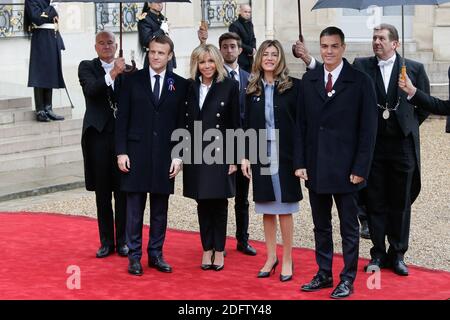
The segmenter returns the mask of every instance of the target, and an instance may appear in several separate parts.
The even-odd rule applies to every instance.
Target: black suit
[[[78,71],[79,80],[82,87],[86,103],[86,109],[83,121],[82,138],[82,145],[86,190],[95,191],[99,231],[101,244],[114,248],[114,245],[121,246],[125,245],[126,203],[125,193],[120,192],[119,179],[119,171],[116,158],[114,144],[114,123],[113,110],[110,103],[114,104],[116,100],[120,77],[116,78],[114,82],[115,91],[105,83],[105,71],[98,57],[90,61],[82,61],[79,66]],[[115,205],[115,222],[112,206],[112,192],[114,193]],[[114,241],[114,221],[116,229],[116,241]]]
[[[400,72],[402,58],[397,54],[390,80],[387,94],[376,57],[360,58],[355,59],[354,66],[368,74],[376,83],[377,103],[383,106],[387,104],[392,108],[398,104],[397,110],[391,111],[388,119],[382,119],[383,109],[378,108],[379,122],[375,152],[367,188],[367,210],[370,234],[373,244],[370,255],[374,258],[387,259],[385,243],[386,235],[390,244],[389,259],[402,259],[408,247],[411,209],[411,205],[417,197],[420,191],[420,155],[419,126],[426,118],[428,113],[415,108],[407,99],[407,95],[398,86],[398,76]],[[429,94],[429,81],[422,64],[406,59],[407,74],[415,85]]]
[[[431,96],[418,89],[414,97],[410,100],[412,104],[416,105],[418,107],[428,111],[434,114],[441,115],[450,115],[450,100],[445,101]]]
[[[249,184],[249,180],[243,174],[239,167],[236,173],[236,185],[235,208],[236,230],[236,238],[239,243],[247,244],[249,237],[248,231],[249,221],[249,204],[248,200]],[[245,116],[245,103],[246,91],[250,74],[243,69],[239,68],[239,100],[241,124],[242,126]]]
[[[201,110],[199,104],[200,80],[192,81],[187,94],[185,127],[189,132],[191,137],[189,146],[184,155],[183,182],[183,192],[184,196],[197,200],[201,238],[204,251],[212,250],[223,251],[225,246],[227,215],[227,198],[235,197],[235,175],[228,175],[229,165],[226,160],[227,149],[224,142],[226,129],[235,129],[240,126],[239,103],[239,89],[237,81],[226,77],[222,82],[214,80],[207,94]],[[199,159],[202,163],[196,163],[194,146],[192,140],[201,139],[198,135],[210,129],[218,130],[214,141],[221,144],[211,152],[215,156],[219,157],[222,161],[208,165],[203,158]],[[197,126],[201,123],[202,127],[201,132],[195,133],[195,121]],[[212,142],[203,142],[201,149],[203,151]]]
[[[130,250],[129,257],[134,260],[140,260],[142,253],[142,236],[143,218],[147,194],[150,193],[150,237],[148,247],[148,257],[157,257],[161,255],[166,231],[168,203],[169,195],[174,192],[174,179],[169,179],[169,171],[172,160],[171,151],[174,144],[171,140],[172,132],[183,125],[184,105],[187,86],[187,80],[171,72],[167,71],[164,78],[160,82],[163,88],[157,103],[152,91],[149,68],[145,68],[129,76],[122,86],[119,107],[118,119],[116,123],[116,155],[127,154],[130,160],[130,172],[122,175],[121,187],[127,194],[127,243]]]
[[[324,68],[320,67],[308,72],[304,75],[300,86],[297,122],[299,130],[296,135],[294,162],[294,169],[306,168],[308,177],[305,185],[309,190],[314,226],[316,257],[320,273],[331,276],[332,272],[333,245],[332,236],[331,213],[332,203],[334,198],[339,214],[344,260],[344,268],[340,274],[341,280],[354,281],[357,270],[359,243],[359,226],[357,214],[356,194],[366,183],[354,184],[350,183],[350,175],[353,174],[367,179],[372,158],[375,143],[377,119],[374,87],[370,77],[354,68],[344,59],[344,66],[333,87],[334,94],[327,96],[325,89]]]
[[[144,61],[144,69],[148,69],[149,65],[148,56],[148,49],[150,41],[153,37],[161,36],[165,34],[163,30],[161,29],[161,25],[165,18],[162,14],[158,15],[149,10],[148,12],[142,14],[139,18],[138,25],[137,24],[138,29],[139,47],[143,55]],[[173,53],[173,57],[169,62],[167,68],[170,71],[177,67],[176,62],[175,53]]]
[[[251,72],[253,61],[253,51],[256,47],[256,41],[253,24],[251,20],[247,20],[239,16],[237,20],[232,23],[229,27],[229,31],[232,32],[237,33],[240,37],[242,41],[242,47],[243,51],[238,58],[238,62],[240,67],[248,72]]]

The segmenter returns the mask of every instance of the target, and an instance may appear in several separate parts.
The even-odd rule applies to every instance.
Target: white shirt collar
[[[150,79],[154,80],[154,76],[156,75],[160,75],[160,80],[164,79],[166,73],[166,69],[165,69],[161,72],[159,74],[154,71],[151,67],[149,67],[150,73]]]
[[[239,76],[239,65],[236,65],[238,66],[234,69],[230,66],[226,64],[224,64],[225,67],[228,73],[228,75],[231,71],[235,71],[238,76]]]
[[[386,60],[383,60],[378,57],[377,58],[378,62],[382,61],[386,61],[384,62],[387,63],[391,65],[393,65],[395,63],[397,56],[395,53],[392,57]]]
[[[103,68],[108,69],[112,69],[114,66],[114,60],[110,63],[108,63],[100,59],[99,59]]]
[[[340,64],[333,70],[330,72],[327,70],[326,69],[324,64],[324,69],[325,83],[329,82],[328,81],[328,74],[331,73],[332,75],[332,80],[333,84],[335,83],[339,76],[342,70],[344,65],[344,61],[342,60]]]

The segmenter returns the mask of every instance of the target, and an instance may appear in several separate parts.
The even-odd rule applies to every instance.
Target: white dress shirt
[[[110,75],[110,71],[113,69],[114,65],[114,60],[112,63],[108,63],[102,60],[100,60],[102,66],[105,71],[105,76],[104,78],[107,85],[107,86],[111,86],[114,91],[114,79],[113,81]]]
[[[395,53],[392,57],[386,60],[382,60],[378,58],[378,65],[380,69],[381,74],[383,78],[384,85],[386,93],[387,93],[392,73],[396,58],[396,54]]]
[[[332,81],[333,87],[337,80],[343,68],[344,64],[343,59],[340,64],[333,70],[330,72],[326,70],[325,65],[324,66],[324,78],[325,88],[328,81],[328,74],[331,73],[332,75]]]
[[[203,104],[208,92],[211,87],[212,83],[208,86],[202,83],[202,78],[200,75],[200,84],[199,101],[199,106],[200,110],[202,110]]]
[[[160,77],[159,79],[160,89],[159,96],[160,98],[161,94],[163,87],[163,83],[166,72],[166,69],[165,69],[160,73],[159,74],[154,71],[150,66],[149,68],[150,76],[152,92],[154,91],[154,87],[156,80],[154,76],[157,75],[161,76]]]

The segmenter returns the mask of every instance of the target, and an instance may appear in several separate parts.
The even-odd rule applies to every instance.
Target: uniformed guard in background
[[[169,27],[166,20],[166,17],[161,13],[163,9],[163,3],[149,1],[144,4],[142,12],[138,19],[138,25],[139,47],[143,56],[144,60],[143,64],[144,68],[149,68],[148,53],[148,49],[150,41],[155,37],[162,35],[169,35]],[[175,55],[173,52],[173,58],[168,62],[167,70],[171,72],[176,66],[176,62]]]
[[[49,0],[26,0],[24,14],[24,31],[31,35],[31,47],[29,69],[28,87],[33,87],[34,91],[37,121],[44,122],[48,122],[52,120],[64,120],[64,117],[55,114],[52,109],[52,88],[65,88],[64,78],[63,80],[61,57],[61,50],[65,50],[63,41],[58,30],[58,14],[53,3]]]

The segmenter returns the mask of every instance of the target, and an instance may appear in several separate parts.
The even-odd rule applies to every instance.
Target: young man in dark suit
[[[140,262],[142,254],[142,237],[143,219],[147,195],[150,192],[150,236],[147,249],[149,267],[155,268],[159,271],[168,273],[172,272],[172,267],[163,259],[163,246],[166,232],[169,195],[174,192],[174,179],[182,167],[181,159],[172,159],[171,152],[174,144],[171,140],[172,131],[182,126],[185,116],[183,112],[187,87],[187,80],[168,70],[167,65],[173,55],[174,44],[169,37],[162,35],[152,39],[149,44],[149,68],[145,68],[129,76],[121,89],[118,118],[116,125],[116,150],[118,166],[122,172],[121,189],[127,193],[127,243],[130,250],[128,272],[134,275],[143,275],[143,270]]]
[[[86,102],[86,110],[83,122],[82,137],[82,146],[84,163],[86,190],[95,191],[98,222],[101,246],[96,255],[100,259],[113,253],[116,247],[119,255],[124,256],[128,255],[125,236],[126,212],[126,195],[120,191],[119,178],[120,173],[117,166],[115,154],[114,131],[115,122],[116,104],[120,79],[120,74],[124,71],[125,63],[123,58],[114,59],[117,48],[114,33],[104,31],[97,33],[95,47],[98,57],[92,60],[82,61],[79,66],[78,73],[80,83],[82,87]],[[112,193],[114,193],[115,205],[115,220],[112,205]]]
[[[331,26],[322,31],[320,38],[320,50],[324,65],[306,73],[303,77],[300,87],[297,123],[299,129],[296,135],[294,162],[295,174],[306,181],[313,216],[316,252],[316,259],[319,269],[313,280],[300,288],[304,291],[314,291],[333,286],[332,270],[333,248],[331,216],[332,203],[334,198],[339,214],[344,261],[344,267],[340,275],[340,282],[331,294],[331,298],[344,298],[353,293],[353,284],[357,271],[359,244],[359,236],[358,209],[356,201],[357,192],[366,185],[375,144],[377,119],[374,84],[368,76],[352,67],[343,57],[345,49],[345,38],[341,30]]]
[[[253,58],[256,53],[256,41],[253,24],[251,19],[252,17],[252,10],[249,4],[240,4],[240,10],[238,19],[232,23],[229,27],[229,32],[233,32],[239,35],[242,41],[242,51],[239,56],[238,61],[240,68],[241,68],[248,72],[251,72],[253,62]]]
[[[418,107],[430,112],[434,114],[443,115],[450,115],[450,99],[445,101],[434,97],[427,94],[414,86],[408,76],[404,79],[399,78],[399,87],[408,94],[408,99],[410,99],[410,102]],[[449,83],[449,96],[450,94],[450,67],[448,71]],[[449,130],[446,132],[450,132]]]
[[[404,261],[404,255],[408,249],[411,211],[411,206],[419,194],[421,186],[420,173],[420,154],[419,127],[429,114],[423,110],[417,109],[407,100],[407,95],[398,88],[397,83],[403,59],[396,50],[400,46],[398,32],[394,26],[387,24],[382,24],[374,28],[372,45],[375,56],[355,59],[353,66],[370,76],[375,83],[376,95],[376,102],[378,106],[378,125],[376,146],[366,192],[367,196],[367,211],[370,234],[373,245],[370,253],[372,258],[365,269],[392,267],[395,273],[402,276],[408,276],[408,268]],[[423,64],[405,58],[407,72],[413,83],[424,92],[430,94],[430,85]],[[302,58],[308,64],[308,68],[314,68],[315,62],[310,60],[307,56]],[[385,240],[386,236],[390,245],[386,253]]]

